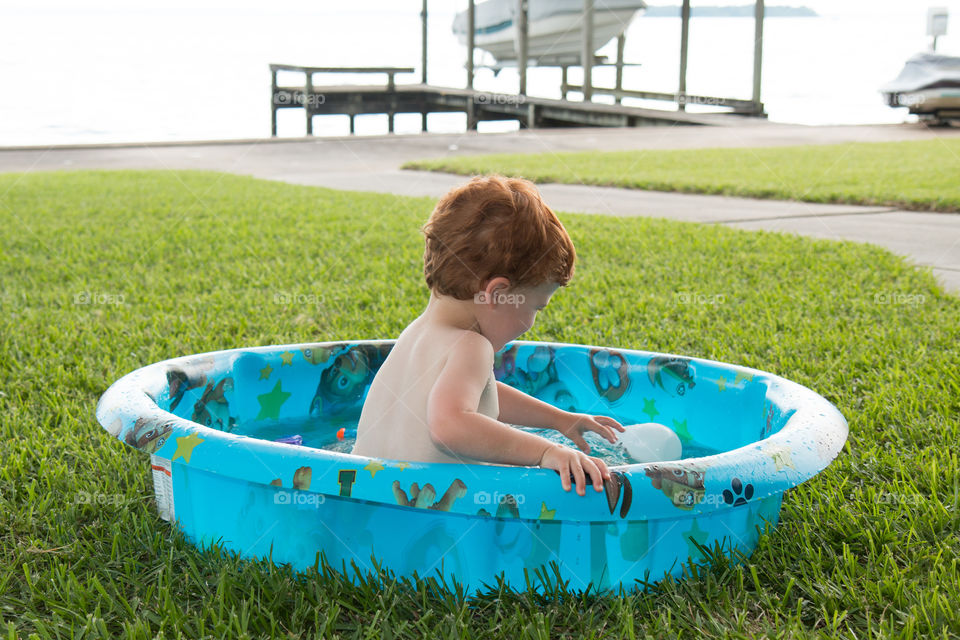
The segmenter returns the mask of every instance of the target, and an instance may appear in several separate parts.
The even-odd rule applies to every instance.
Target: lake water
[[[120,2],[82,10],[67,4],[42,9],[28,4],[0,7],[0,146],[263,137],[269,135],[269,62],[318,66],[420,66],[420,1],[372,2],[360,4],[309,3],[280,0],[271,4],[199,8],[183,6],[134,10]],[[876,88],[896,76],[907,57],[925,47],[926,5],[902,3],[882,13],[853,12],[803,19],[771,18],[766,19],[762,97],[771,120],[806,124],[891,123],[908,120],[907,112],[886,107]],[[734,18],[696,18],[691,22],[688,81],[689,93],[749,98],[752,84],[753,20]],[[626,61],[642,63],[625,71],[626,88],[672,92],[677,88],[680,19],[638,17],[627,32]],[[433,84],[463,87],[465,52],[449,29],[460,2],[430,4],[429,81]],[[531,69],[527,85],[531,95],[559,97],[559,69]],[[477,73],[475,87],[512,93],[517,87],[517,73],[508,69],[496,77],[485,68]],[[434,114],[428,119],[431,132],[462,132],[466,118],[459,114]],[[347,116],[315,117],[316,135],[345,135],[348,131]],[[303,113],[299,110],[280,111],[280,136],[304,135]],[[359,134],[386,133],[386,116],[357,117]],[[397,133],[418,132],[420,114],[397,115]],[[596,69],[594,84],[613,86],[613,69]],[[941,39],[940,51],[960,53],[959,37]],[[481,123],[480,131],[516,129],[516,123]],[[317,76],[332,82],[372,82],[371,78]],[[419,82],[419,71],[397,81]],[[615,57],[615,42],[600,52]],[[571,82],[579,81],[579,71],[571,70]],[[657,108],[669,108],[666,103],[646,103]]]

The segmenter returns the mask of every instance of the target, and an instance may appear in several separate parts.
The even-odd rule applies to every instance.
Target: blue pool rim
[[[453,516],[488,517],[491,522],[519,522],[540,525],[564,523],[567,529],[607,527],[602,534],[620,539],[634,522],[657,523],[732,515],[724,511],[756,506],[745,526],[778,520],[782,492],[807,480],[830,464],[842,448],[848,435],[847,421],[829,401],[803,386],[767,372],[699,358],[611,347],[518,340],[505,346],[500,354],[516,346],[520,351],[547,348],[561,359],[601,351],[620,354],[630,361],[630,371],[640,383],[652,358],[682,359],[696,369],[700,385],[752,395],[744,406],[756,414],[744,423],[757,427],[757,439],[715,455],[668,462],[614,466],[617,487],[599,493],[588,487],[586,497],[563,491],[555,471],[533,467],[425,463],[366,457],[269,441],[214,429],[160,408],[169,402],[168,371],[202,365],[212,379],[229,375],[238,379],[231,402],[237,406],[241,425],[253,415],[241,407],[258,395],[252,388],[239,389],[241,373],[266,362],[283,370],[285,354],[302,354],[310,350],[392,346],[396,340],[356,340],[267,346],[216,351],[170,359],[140,368],[118,379],[101,397],[96,412],[98,421],[112,435],[129,444],[131,431],[155,424],[164,434],[161,446],[154,440],[149,449],[156,478],[158,467],[174,479],[171,488],[178,526],[198,545],[217,540],[249,557],[266,557],[262,543],[269,541],[272,557],[302,569],[313,565],[320,548],[300,549],[294,555],[275,552],[284,540],[271,538],[251,546],[228,528],[217,535],[217,523],[204,521],[203,511],[215,508],[183,485],[216,487],[222,501],[224,491],[245,490],[251,495],[274,495],[279,491],[296,491],[323,498],[326,506],[309,515],[301,509],[290,517],[303,524],[325,509],[344,514],[353,509],[378,509],[408,523],[428,517],[448,535],[457,529]],[[441,510],[399,504],[396,485],[405,491],[411,486],[458,489],[458,497]],[[703,482],[693,501],[682,505],[651,480],[668,474],[697,476]],[[470,587],[491,583],[505,559],[493,557],[486,562],[489,571],[472,567],[463,576],[452,570],[449,575]],[[603,558],[576,576],[584,587],[614,563]],[[731,530],[731,545],[748,555],[756,544],[756,536],[741,537]],[[661,560],[652,572],[674,573],[687,559],[680,549],[669,569]],[[605,583],[608,588],[637,586],[636,571],[622,580]],[[255,510],[262,517],[289,517],[269,505]],[[297,485],[295,478],[302,469],[312,470],[309,486]],[[565,557],[554,547],[549,558],[563,563]],[[523,588],[518,571],[513,571],[512,586]],[[391,567],[403,576],[418,568]],[[615,415],[596,406],[589,413]],[[438,569],[436,561],[420,569]],[[349,536],[349,523],[343,523],[344,535]],[[302,374],[311,368],[298,362]],[[749,485],[749,495],[738,490]]]

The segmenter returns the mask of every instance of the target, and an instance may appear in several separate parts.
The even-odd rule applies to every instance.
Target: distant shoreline
[[[736,6],[708,6],[691,8],[691,17],[754,17],[755,5],[738,5]],[[815,11],[807,7],[779,6],[767,6],[764,13],[765,17],[820,17]],[[650,5],[642,15],[646,17],[680,17],[681,6],[677,5],[669,5],[656,6]]]

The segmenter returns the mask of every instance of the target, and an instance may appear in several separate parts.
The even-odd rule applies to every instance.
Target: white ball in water
[[[626,450],[629,456],[639,463],[663,461],[680,459],[682,454],[682,447],[680,439],[672,430],[665,426],[657,423],[642,423],[644,424],[624,425],[626,431],[618,434],[618,441]]]

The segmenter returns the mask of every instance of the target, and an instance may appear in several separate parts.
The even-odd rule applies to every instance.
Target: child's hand
[[[574,442],[578,448],[586,454],[590,454],[590,448],[582,435],[587,431],[593,431],[612,443],[616,443],[617,439],[614,429],[621,432],[625,431],[624,427],[614,419],[606,416],[592,416],[588,414],[581,414],[567,413],[565,422],[555,429]]]
[[[568,492],[571,487],[570,475],[573,475],[576,485],[576,493],[581,496],[585,495],[586,474],[588,474],[596,491],[603,491],[603,481],[611,479],[610,472],[606,465],[601,459],[588,456],[572,448],[556,443],[552,443],[542,454],[539,467],[554,469],[559,472],[563,489]]]

